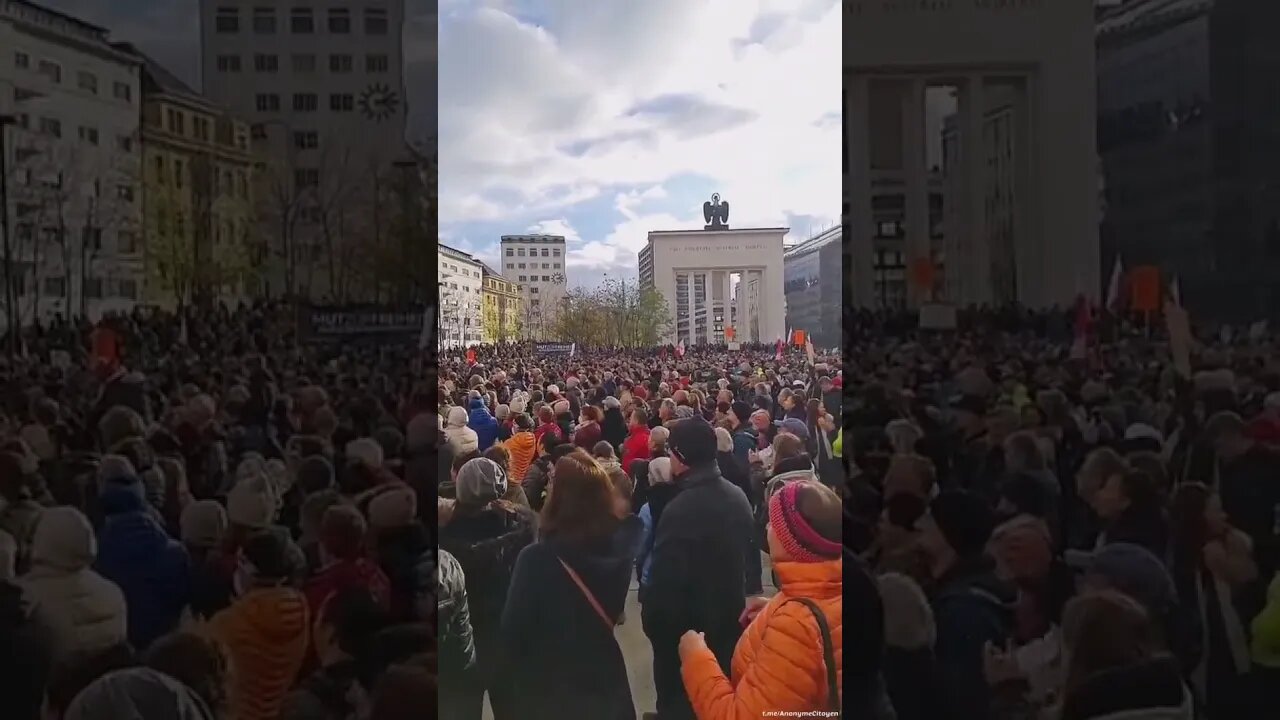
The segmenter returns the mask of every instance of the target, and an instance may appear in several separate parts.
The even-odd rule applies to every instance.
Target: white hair
[[[670,457],[660,457],[649,460],[648,471],[648,478],[651,485],[656,484],[668,483],[672,482],[671,463]]]

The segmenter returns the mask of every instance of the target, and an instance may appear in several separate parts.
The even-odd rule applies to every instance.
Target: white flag
[[[675,353],[678,358],[682,358],[685,353],[685,346],[683,338],[681,338],[678,343],[675,349]]]
[[[1109,309],[1114,309],[1119,300],[1121,282],[1123,274],[1123,269],[1121,259],[1119,255],[1117,255],[1108,286],[1105,300],[1105,307]]]
[[[1173,279],[1169,290],[1171,299],[1174,304],[1180,307],[1182,306],[1179,283],[1177,276],[1176,275]]]

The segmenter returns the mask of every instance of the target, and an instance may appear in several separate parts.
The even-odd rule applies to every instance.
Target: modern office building
[[[0,1],[0,148],[0,172],[6,176],[5,197],[0,204],[8,230],[13,287],[21,323],[50,319],[53,315],[97,317],[108,311],[128,311],[143,298],[145,249],[140,239],[142,197],[138,179],[140,157],[139,136],[142,58],[112,45],[107,30],[25,0]]]
[[[656,289],[664,298],[671,313],[671,332],[664,340],[672,344],[682,340],[688,345],[718,344],[726,341],[725,327],[734,327],[733,341],[741,343],[772,342],[785,334],[786,303],[783,288],[784,283],[783,240],[789,228],[726,228],[720,229],[649,231],[647,246],[638,253],[640,287]]]
[[[564,236],[540,234],[502,235],[500,245],[500,257],[502,274],[519,285],[524,303],[523,337],[540,340],[552,340],[558,310],[567,292],[567,246]]]
[[[795,330],[804,330],[818,347],[837,347],[841,339],[842,290],[843,286],[842,249],[843,229],[838,226],[822,232],[801,243],[786,249],[783,258],[784,292],[786,305],[786,327]]]
[[[406,107],[402,65],[403,0],[361,0],[342,2],[307,0],[200,0],[203,92],[211,101],[250,121],[255,148],[264,155],[260,189],[261,223],[271,265],[265,288],[269,294],[297,293],[317,297],[354,299],[373,282],[361,261],[374,254],[371,250],[391,241],[385,219],[401,204],[394,192],[402,172],[395,166],[408,158],[405,139]]]
[[[903,265],[914,280],[914,269],[929,261],[942,278],[942,292],[914,281],[907,284],[907,305],[916,306],[935,298],[959,304],[1017,301],[1032,306],[1068,305],[1081,293],[1097,298],[1100,291],[1098,245],[1095,107],[1094,10],[1090,2],[921,3],[909,0],[850,0],[846,13],[855,19],[845,37],[847,149],[850,185],[850,289],[857,306],[875,306],[878,238],[877,196],[902,195]],[[932,89],[954,90],[957,111],[946,180],[942,264],[934,249],[934,165],[928,157],[933,138],[926,101]],[[887,193],[875,184],[887,176],[901,183],[901,192]]]
[[[147,303],[170,308],[198,300],[235,302],[259,294],[257,268],[261,266],[260,245],[254,241],[254,164],[248,124],[217,107],[152,59],[146,57],[142,70],[142,117],[141,130],[144,236],[147,253]]]
[[[523,301],[520,284],[510,280],[486,264],[482,264],[483,278],[482,298],[483,302],[482,315],[482,337],[484,343],[511,342],[517,341],[521,336],[520,325],[524,318]]]
[[[442,348],[455,348],[468,347],[483,342],[483,263],[468,253],[440,244],[437,249],[439,300],[439,343]]]
[[[1280,5],[1232,0],[1131,0],[1104,16],[1097,27],[1099,144],[1105,181],[1106,214],[1102,226],[1103,266],[1109,269],[1118,254],[1125,267],[1158,264],[1167,283],[1177,278],[1183,304],[1198,319],[1246,323],[1280,314],[1280,190],[1280,165],[1271,160],[1280,150],[1280,86],[1256,79],[1280,76],[1280,59],[1271,33],[1258,31],[1280,22]]]

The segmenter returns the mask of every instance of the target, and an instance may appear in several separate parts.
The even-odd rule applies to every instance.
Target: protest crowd
[[[94,324],[60,321],[25,332],[0,368],[0,717],[11,719],[322,720],[419,717],[436,703],[434,522],[429,510],[436,459],[435,383],[417,342],[318,346],[299,336],[295,308],[265,304],[252,307],[190,309],[183,317],[141,310]]]
[[[844,542],[848,545],[853,652],[845,658],[845,704],[856,718],[1011,720],[1247,720],[1280,714],[1280,342],[1259,322],[1249,329],[1189,331],[1180,307],[1170,305],[1165,317],[1131,317],[1087,308],[1040,313],[1018,308],[962,310],[948,331],[918,331],[916,318],[906,313],[852,312],[848,326],[842,454],[848,465]]]
[[[842,549],[841,373],[838,356],[778,345],[708,346],[627,350],[527,343],[479,346],[440,359],[439,612],[440,718],[479,720],[486,702],[496,720],[579,718],[634,720],[638,712],[664,720],[758,718],[769,712],[817,712],[835,718],[842,687]],[[623,623],[640,625],[650,645],[656,707],[638,707],[617,633]],[[639,615],[625,612],[630,592],[638,593]]]

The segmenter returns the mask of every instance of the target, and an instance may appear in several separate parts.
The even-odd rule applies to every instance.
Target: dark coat
[[[391,611],[396,622],[411,622],[423,620],[415,615],[415,608],[422,604],[424,598],[435,591],[432,575],[431,539],[426,528],[418,523],[408,526],[381,531],[378,536],[377,549],[378,563],[389,582],[391,590]]]
[[[437,603],[439,636],[438,646],[442,699],[449,694],[448,689],[461,682],[474,665],[476,657],[474,639],[463,570],[455,557],[442,549],[438,554],[439,574]]]
[[[983,647],[988,641],[995,647],[1003,647],[1010,636],[1012,623],[1011,610],[1013,599],[1010,590],[995,578],[993,563],[984,557],[959,559],[951,570],[938,579],[932,603],[937,629],[936,652],[941,702],[955,717],[972,718],[989,718],[991,695],[983,673]]]
[[[531,545],[521,552],[502,619],[502,642],[511,666],[504,688],[519,710],[509,717],[524,720],[558,720],[562,718],[590,718],[602,720],[633,720],[635,712],[625,661],[614,634],[561,565],[561,560],[572,567],[611,619],[620,618],[626,602],[631,570],[640,539],[640,520],[629,516],[610,538],[587,547],[572,545],[553,538]],[[496,714],[497,720],[506,720],[506,714]]]
[[[626,440],[629,432],[620,408],[606,408],[601,424],[603,440],[608,441],[618,452]]]
[[[459,563],[465,576],[468,603],[479,663],[489,668],[498,655],[496,643],[499,625],[516,561],[520,552],[535,540],[536,516],[530,509],[495,500],[482,510],[454,515],[451,521],[440,529],[439,547],[453,555]]]
[[[761,593],[760,573],[751,576],[749,554],[759,552],[753,541],[754,522],[750,506],[743,492],[721,477],[715,462],[689,470],[676,480],[681,492],[666,507],[656,528],[649,584],[642,610],[643,627],[653,646],[655,684],[658,694],[658,712],[684,718],[691,712],[683,686],[677,649],[680,636],[690,629],[705,632],[706,642],[728,675],[734,650],[743,629],[739,621],[746,596]]]

